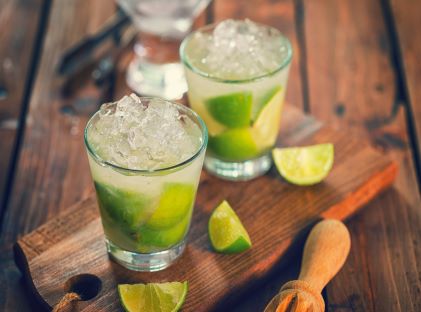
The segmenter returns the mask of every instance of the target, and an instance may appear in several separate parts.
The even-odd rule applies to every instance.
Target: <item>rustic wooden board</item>
[[[286,259],[284,255],[295,246],[294,242],[302,236],[315,221],[322,217],[346,219],[394,181],[397,171],[396,164],[377,152],[359,137],[354,137],[344,131],[335,131],[304,115],[294,108],[286,107],[283,117],[280,142],[284,145],[301,145],[326,142],[333,142],[335,146],[335,164],[331,173],[323,183],[309,187],[299,187],[288,184],[281,179],[274,169],[264,176],[249,182],[228,182],[213,177],[204,172],[201,180],[188,247],[179,261],[168,269],[155,273],[137,273],[129,271],[110,261],[106,253],[100,221],[97,214],[96,201],[92,198],[73,207],[60,216],[19,240],[15,247],[16,262],[32,286],[48,306],[55,305],[64,294],[64,284],[72,276],[83,273],[89,273],[99,276],[103,283],[101,293],[95,299],[78,303],[78,309],[84,311],[92,310],[115,311],[120,309],[116,288],[117,283],[188,280],[190,284],[190,290],[183,311],[208,311],[216,308],[218,303],[234,298],[243,291],[262,280],[275,265]],[[210,212],[223,199],[227,199],[238,213],[253,240],[253,248],[247,252],[239,255],[223,255],[212,252],[207,235],[207,223]]]

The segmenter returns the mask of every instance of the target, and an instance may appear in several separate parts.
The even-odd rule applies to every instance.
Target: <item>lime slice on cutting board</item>
[[[299,185],[312,185],[321,182],[328,174],[333,166],[334,158],[334,148],[333,144],[329,143],[303,147],[279,148],[273,149],[272,153],[275,164],[279,172],[285,179],[291,183]]]
[[[250,248],[252,244],[249,235],[236,214],[227,201],[223,201],[213,212],[209,220],[208,229],[210,240],[213,247],[216,251],[224,253],[238,253],[246,250]]]
[[[281,88],[279,87],[274,89],[266,99],[266,103],[263,107],[258,116],[252,128],[252,133],[256,143],[259,149],[263,149],[271,147],[275,144],[279,131],[280,121],[284,98],[284,94]]]
[[[257,147],[251,132],[251,128],[236,128],[234,129],[229,129],[217,136],[209,137],[208,147],[209,151],[213,152],[217,156],[223,159],[230,161],[239,161],[252,158],[259,154],[259,150]]]
[[[138,312],[142,311],[153,312],[174,312],[179,311],[185,300],[188,289],[188,283],[186,282],[151,283],[147,284],[122,284],[118,285],[118,290],[121,302],[124,308],[127,312]]]
[[[160,196],[157,209],[153,213],[152,215],[146,223],[147,226],[152,229],[163,229],[171,227],[180,222],[188,213],[191,209],[193,204],[195,194],[193,185],[181,183],[166,183],[163,188],[162,194]]]
[[[205,104],[209,112],[214,119],[220,123],[230,128],[234,128],[243,127],[250,125],[252,108],[252,92],[240,92],[236,93],[214,97],[206,100]]]

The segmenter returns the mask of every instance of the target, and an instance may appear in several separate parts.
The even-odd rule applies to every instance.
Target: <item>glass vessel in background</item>
[[[168,99],[179,99],[187,89],[183,68],[179,61],[178,53],[180,42],[190,32],[195,19],[209,4],[210,0],[117,0],[118,4],[130,17],[133,23],[139,32],[139,38],[134,47],[135,56],[127,70],[126,79],[129,86],[139,94],[158,96]]]
[[[210,25],[197,30],[185,38],[180,48],[181,59],[185,66],[190,106],[205,120],[209,133],[209,141],[205,164],[207,170],[220,177],[232,180],[247,180],[264,174],[272,164],[270,153],[277,139],[292,53],[290,41],[274,28],[247,21],[226,20],[217,25]]]
[[[89,121],[86,127],[84,136],[92,177],[94,181],[108,251],[111,257],[128,269],[140,271],[157,271],[165,268],[181,255],[185,246],[207,143],[207,130],[205,124],[197,114],[183,105],[155,98],[142,98],[132,95],[115,103],[105,104]]]

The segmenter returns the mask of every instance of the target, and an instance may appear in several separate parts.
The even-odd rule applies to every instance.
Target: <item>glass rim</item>
[[[209,30],[215,27],[218,23],[214,23],[202,27],[190,33],[189,35],[185,37],[181,44],[179,49],[180,59],[184,65],[195,73],[203,77],[213,80],[217,82],[226,83],[244,83],[251,82],[275,75],[277,73],[288,66],[291,62],[293,53],[292,46],[290,41],[281,31],[274,27],[267,25],[256,23],[257,24],[277,31],[281,40],[284,40],[287,48],[287,55],[277,68],[264,74],[249,78],[243,79],[226,79],[211,75],[210,74],[199,69],[191,64],[188,59],[186,51],[186,47],[188,43],[195,34]]]
[[[93,157],[95,161],[100,163],[101,165],[105,165],[110,167],[120,172],[124,172],[129,174],[148,175],[154,175],[159,173],[172,172],[177,171],[185,167],[190,163],[194,161],[206,148],[208,141],[208,131],[206,126],[204,122],[200,116],[194,111],[190,108],[183,104],[157,97],[143,96],[139,99],[158,100],[172,104],[191,114],[199,123],[202,136],[202,140],[201,145],[193,155],[183,161],[170,166],[156,169],[130,169],[110,162],[105,160],[97,154],[90,144],[88,138],[88,130],[92,125],[94,118],[100,113],[100,109],[93,114],[88,121],[85,127],[84,132],[84,142],[87,150],[89,154]],[[110,103],[117,104],[117,101]]]

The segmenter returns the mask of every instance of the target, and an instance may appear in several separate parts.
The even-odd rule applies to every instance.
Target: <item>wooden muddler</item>
[[[279,312],[322,312],[326,309],[321,292],[328,282],[333,278],[343,265],[349,253],[351,243],[350,239],[350,235],[346,227],[342,222],[335,220],[323,220],[314,226],[309,235],[305,244],[300,274],[298,280],[290,281],[283,285],[279,294],[269,303],[264,312],[274,311]]]

